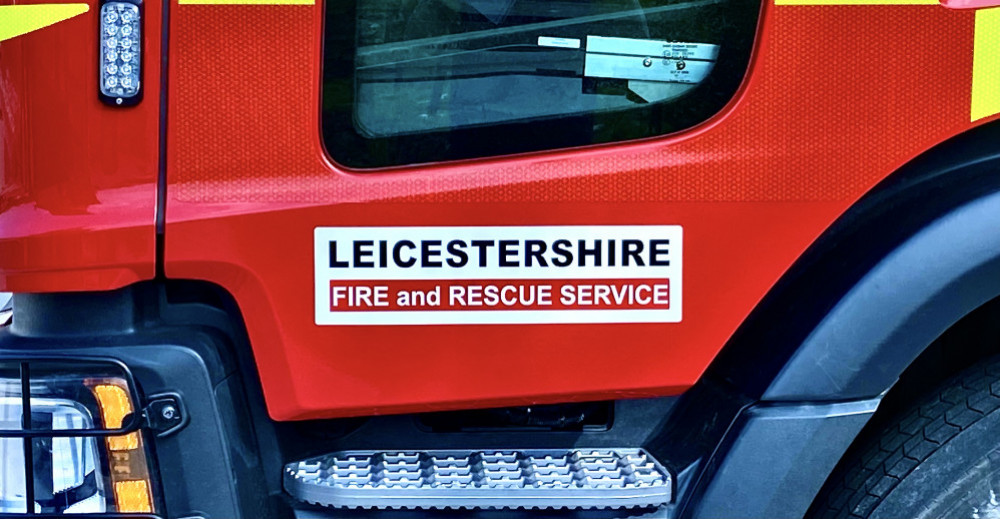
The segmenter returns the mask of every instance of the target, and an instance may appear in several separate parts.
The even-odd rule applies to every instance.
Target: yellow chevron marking
[[[22,5],[8,5],[0,6],[0,41],[16,37],[54,24],[71,18],[89,11],[89,4],[77,3],[75,4],[44,4]]]
[[[314,5],[316,0],[177,0],[180,5]]]
[[[975,121],[995,114],[1000,113],[1000,7],[976,11],[975,28],[971,112],[971,120]]]

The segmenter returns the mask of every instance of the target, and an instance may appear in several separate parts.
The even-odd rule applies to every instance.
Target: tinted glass
[[[690,127],[715,114],[732,97],[744,75],[752,45],[759,4],[756,0],[360,0],[327,4],[326,55],[323,98],[324,126],[328,148],[334,160],[351,167],[376,167],[449,160],[635,139],[668,133]]]

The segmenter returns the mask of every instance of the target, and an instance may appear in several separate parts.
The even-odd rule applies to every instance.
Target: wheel
[[[955,376],[917,400],[915,404],[896,414],[866,442],[852,448],[820,494],[811,511],[812,517],[827,518],[1000,518],[1000,378],[1000,358],[993,358]]]

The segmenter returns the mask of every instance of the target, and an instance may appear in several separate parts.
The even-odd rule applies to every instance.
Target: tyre
[[[827,518],[1000,518],[1000,358],[994,357],[955,376],[915,401],[913,405],[897,413],[865,441],[851,449],[821,492],[811,511],[812,517]]]

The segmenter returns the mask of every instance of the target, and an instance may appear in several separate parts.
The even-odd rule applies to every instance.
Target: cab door
[[[166,277],[210,281],[232,293],[245,319],[271,415],[280,420],[678,394],[696,381],[741,322],[804,249],[861,194],[920,151],[969,126],[970,89],[949,74],[930,73],[927,65],[947,54],[949,71],[972,73],[975,15],[931,5],[762,5],[756,0],[637,0],[536,2],[529,0],[181,0],[171,11],[165,249]]]

